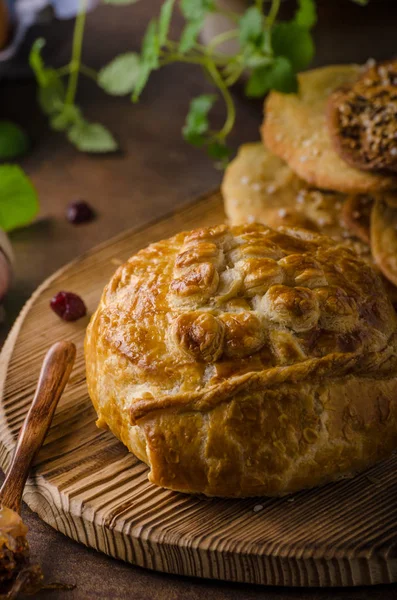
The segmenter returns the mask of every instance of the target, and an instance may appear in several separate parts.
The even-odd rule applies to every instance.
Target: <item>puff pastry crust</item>
[[[396,315],[376,273],[349,249],[326,237],[298,229],[273,230],[263,225],[255,224],[232,227],[222,226],[181,233],[172,238],[148,246],[119,268],[105,289],[87,330],[85,345],[88,390],[98,415],[98,426],[107,426],[139,458],[150,466],[149,480],[158,485],[183,492],[229,497],[281,495],[317,485],[359,471],[390,454],[397,446],[397,356]]]

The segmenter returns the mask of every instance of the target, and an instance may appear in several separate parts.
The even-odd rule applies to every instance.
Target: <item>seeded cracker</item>
[[[337,89],[353,83],[361,72],[357,65],[335,65],[313,70],[299,75],[299,94],[283,94],[271,91],[266,104],[266,116],[262,131],[266,147],[286,162],[299,177],[315,187],[348,193],[373,193],[397,188],[397,176],[379,174],[366,171],[361,171],[350,166],[338,155],[333,147],[327,124],[326,109],[329,96]]]
[[[328,104],[328,124],[334,148],[339,155],[350,165],[356,168],[375,171],[385,170],[393,172],[397,172],[397,61],[389,61],[369,67],[352,86],[335,91],[330,98]]]

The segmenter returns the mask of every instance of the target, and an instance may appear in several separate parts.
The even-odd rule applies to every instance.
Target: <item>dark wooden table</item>
[[[3,341],[23,304],[38,284],[53,271],[86,250],[128,227],[137,227],[179,208],[193,198],[217,186],[222,176],[201,152],[186,145],[181,138],[180,131],[190,98],[209,89],[199,71],[188,66],[173,66],[154,75],[138,106],[132,106],[127,99],[111,99],[86,81],[80,89],[80,99],[87,117],[104,123],[118,136],[123,152],[116,156],[96,157],[79,154],[59,135],[49,130],[35,103],[35,87],[31,80],[1,83],[0,118],[14,118],[27,128],[34,142],[33,152],[23,162],[36,185],[40,196],[41,210],[36,223],[11,235],[16,258],[16,276],[13,289],[6,300],[7,316],[0,332]],[[40,521],[29,509],[24,508],[23,515],[30,528],[32,552],[40,559],[48,579],[77,584],[74,591],[40,594],[51,599],[79,600],[86,599],[182,600],[210,597],[214,600],[234,599],[305,600],[391,600],[397,597],[397,586],[342,590],[312,590],[267,588],[185,578],[150,572],[124,564],[76,544]],[[363,61],[369,57],[384,58],[395,54],[397,3],[393,0],[373,0],[368,8],[362,9],[347,0],[319,0],[320,21],[316,34],[318,49],[316,63]],[[94,66],[102,65],[119,52],[139,47],[142,32],[151,15],[157,12],[160,2],[154,0],[122,8],[102,7],[89,17],[85,45],[85,62]],[[260,103],[246,102],[237,88],[235,93],[239,118],[232,142],[234,146],[257,138],[261,115]],[[74,199],[85,199],[98,210],[98,219],[90,224],[73,228],[64,218],[65,206]],[[49,31],[53,49],[61,40],[60,56],[68,57],[71,23],[63,23]],[[221,118],[222,106],[220,101],[216,111]]]

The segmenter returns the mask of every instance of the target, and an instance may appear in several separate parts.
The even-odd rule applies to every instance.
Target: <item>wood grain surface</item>
[[[20,425],[28,408],[42,357],[47,347],[57,339],[70,339],[78,348],[76,366],[58,408],[45,444],[37,459],[33,475],[27,485],[24,500],[45,521],[70,537],[117,558],[151,569],[180,574],[243,582],[295,586],[353,586],[397,582],[397,459],[396,455],[355,478],[279,499],[222,500],[183,495],[158,488],[147,482],[147,467],[130,454],[110,433],[95,428],[95,414],[86,391],[82,344],[88,317],[74,323],[65,323],[50,311],[48,304],[53,294],[62,288],[79,294],[84,298],[90,314],[96,308],[103,287],[120,262],[150,242],[172,235],[181,229],[218,223],[224,219],[220,197],[217,193],[147,228],[125,233],[67,266],[43,283],[26,305],[12,330],[3,350],[0,368],[2,399],[0,407],[0,459],[3,469],[8,464]]]

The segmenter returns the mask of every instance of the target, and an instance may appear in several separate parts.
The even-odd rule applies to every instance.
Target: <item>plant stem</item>
[[[217,8],[216,13],[225,17],[229,19],[235,23],[239,23],[240,15],[232,11],[227,10],[223,9]]]
[[[67,75],[70,73],[70,64],[66,65],[57,69],[57,72],[60,77]]]
[[[66,94],[65,105],[72,105],[75,99],[77,88],[81,58],[84,32],[85,22],[86,18],[87,0],[80,0],[80,7],[76,19],[73,37],[72,52],[71,60],[69,65],[70,69],[70,75]]]
[[[217,62],[221,66],[223,66],[230,62],[230,57],[225,56],[224,59],[221,55],[216,55],[216,57],[211,56],[211,58],[206,56],[194,55],[185,55],[178,53],[173,54],[165,54],[160,60],[161,67],[162,66],[175,62],[181,62],[191,64],[197,64],[207,68],[208,63],[213,63],[215,67]]]
[[[234,103],[231,94],[214,63],[210,62],[206,67],[207,71],[217,87],[218,87],[223,97],[225,102],[227,115],[224,125],[220,131],[217,135],[220,139],[225,139],[233,128],[235,121],[236,115]]]
[[[266,24],[268,29],[270,29],[273,25],[277,17],[280,8],[281,0],[272,0],[272,3],[270,8],[269,13],[266,19]]]
[[[94,80],[95,81],[97,81],[98,77],[98,73],[93,69],[83,64],[80,64],[80,68],[79,69],[82,74]]]
[[[222,33],[221,33],[214,37],[208,45],[207,49],[206,49],[208,53],[212,53],[213,49],[217,46],[225,42],[235,38],[239,35],[237,28],[233,30],[226,31]]]

